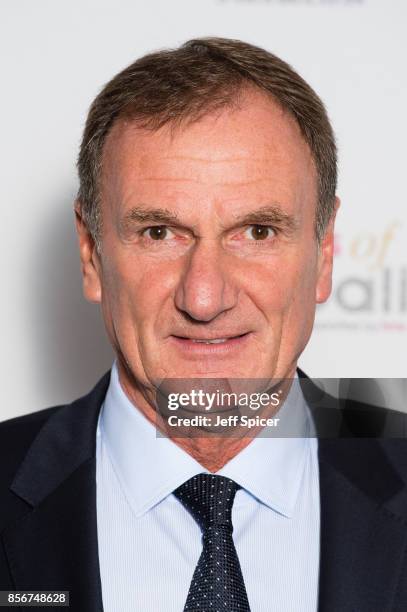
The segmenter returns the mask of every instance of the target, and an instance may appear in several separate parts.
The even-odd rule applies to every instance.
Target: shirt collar
[[[136,516],[141,516],[173,492],[177,487],[196,474],[209,472],[195,459],[168,438],[157,435],[157,430],[127,397],[120,384],[116,361],[112,368],[110,383],[99,418],[98,431],[105,444],[116,474]],[[292,516],[297,498],[306,457],[311,442],[309,430],[311,417],[296,379],[284,404],[279,413],[283,423],[288,421],[284,416],[289,413],[289,428],[286,438],[276,437],[276,433],[266,428],[217,473],[232,479],[263,504],[288,517]],[[284,435],[284,430],[279,429],[278,436]]]

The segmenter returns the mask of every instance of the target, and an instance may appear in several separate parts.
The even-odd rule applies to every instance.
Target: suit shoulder
[[[71,403],[58,405],[0,422],[0,486],[11,477],[12,478],[31,445],[40,433],[41,429],[45,426],[48,420],[58,414],[65,415],[63,427],[73,419],[75,415],[81,414],[85,406],[99,406],[102,402],[108,388],[110,377],[110,371],[108,371],[88,394],[75,400]]]
[[[11,418],[0,422],[0,435],[15,428],[35,427],[35,424],[40,424],[46,421],[49,416],[64,405],[58,405],[33,412],[20,416]]]
[[[48,408],[21,416],[9,419],[0,423],[0,485],[5,481],[9,483],[31,444],[47,420],[56,412],[64,406],[61,405]]]
[[[29,436],[36,433],[48,419],[51,415],[64,406],[60,405],[44,409],[24,415],[16,417],[0,422],[0,447],[3,451],[5,445],[7,445],[7,440],[11,438],[14,443],[18,442],[18,438]]]

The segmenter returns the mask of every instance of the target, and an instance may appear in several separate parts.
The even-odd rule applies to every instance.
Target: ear
[[[333,264],[334,242],[334,228],[337,210],[339,209],[340,201],[338,197],[335,198],[334,210],[325,232],[323,239],[319,247],[318,264],[318,276],[316,288],[316,303],[323,303],[329,298],[332,288],[332,274]]]
[[[91,302],[100,303],[102,294],[101,285],[101,270],[100,259],[96,247],[95,242],[87,227],[82,214],[82,206],[78,199],[75,203],[75,218],[78,240],[81,264],[81,268],[83,281],[83,292],[86,299]]]

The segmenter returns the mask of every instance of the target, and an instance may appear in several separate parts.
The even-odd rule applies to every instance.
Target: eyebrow
[[[267,224],[276,226],[281,230],[291,233],[298,228],[298,223],[293,215],[288,214],[281,209],[280,205],[277,204],[273,205],[268,205],[241,215],[234,215],[235,225],[246,225]],[[129,229],[135,223],[158,223],[164,225],[180,225],[180,220],[178,216],[167,209],[163,208],[145,208],[142,206],[137,206],[131,208],[124,216],[120,223],[122,229]]]
[[[172,225],[180,223],[177,215],[164,208],[145,208],[138,206],[130,209],[124,216],[120,223],[122,228],[128,228],[134,223],[159,223],[165,225]]]
[[[298,227],[298,222],[294,216],[283,211],[279,204],[265,206],[240,216],[235,216],[236,223],[243,225],[270,224],[288,232],[294,232]]]

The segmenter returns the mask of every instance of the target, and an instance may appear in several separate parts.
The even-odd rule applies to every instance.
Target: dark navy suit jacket
[[[70,590],[70,611],[75,612],[99,612],[103,611],[98,555],[96,511],[96,466],[95,447],[97,420],[109,383],[108,372],[88,395],[68,405],[52,408],[0,423],[0,590]],[[404,414],[370,407],[356,402],[347,402],[339,407],[331,398],[309,387],[306,394],[319,434],[319,452],[321,519],[319,600],[319,612],[407,612],[407,461],[406,418]],[[385,425],[387,431],[401,437],[380,437]]]

